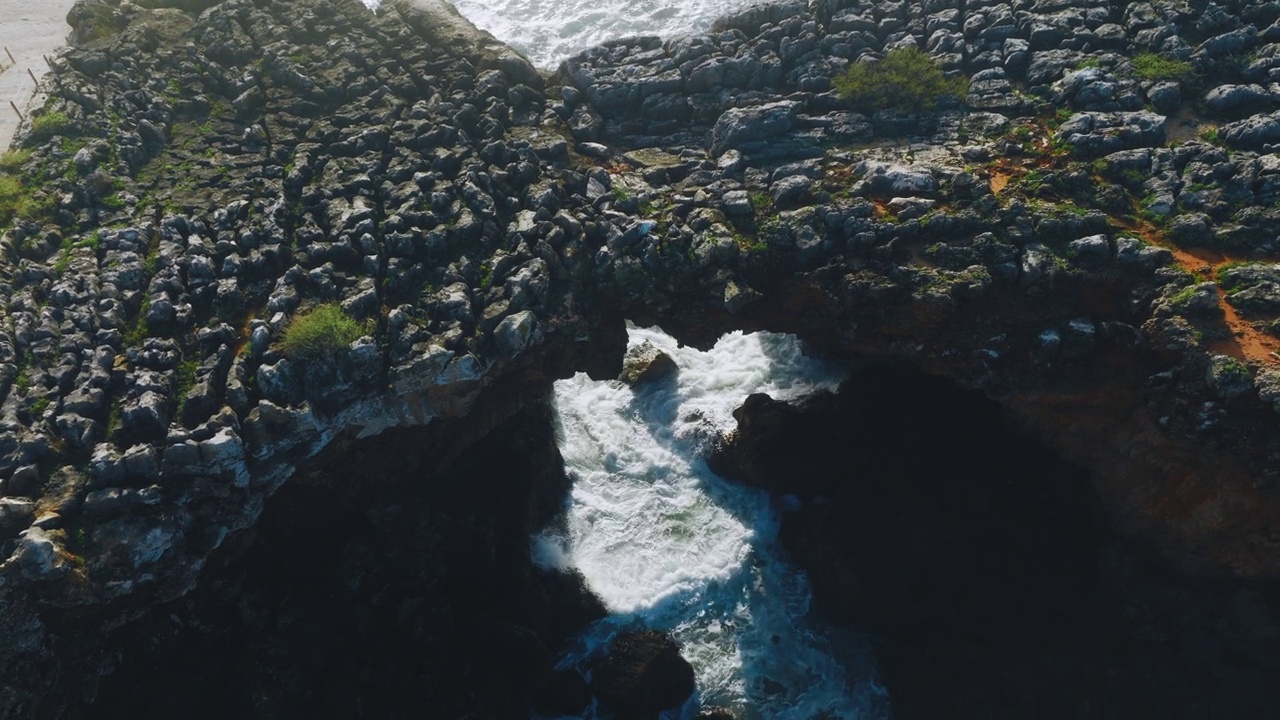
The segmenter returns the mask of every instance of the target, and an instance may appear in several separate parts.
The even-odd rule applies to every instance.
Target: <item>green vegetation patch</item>
[[[0,173],[0,227],[4,227],[16,217],[22,217],[34,219],[42,216],[51,208],[51,204],[44,196],[34,194],[27,189],[21,179],[15,176]]]
[[[833,80],[837,92],[857,109],[869,113],[884,109],[905,113],[916,113],[934,108],[945,99],[951,97],[962,98],[968,91],[968,79],[961,77],[947,77],[934,59],[926,52],[914,47],[890,49],[883,60],[876,62],[856,62]]]
[[[1195,73],[1194,67],[1190,62],[1173,59],[1149,52],[1143,52],[1136,55],[1131,61],[1136,75],[1143,80],[1156,81],[1162,80],[1184,82],[1194,79]]]
[[[368,325],[349,317],[337,303],[330,303],[318,306],[307,312],[294,316],[285,330],[282,341],[283,352],[290,358],[318,358],[336,355],[368,331]]]
[[[20,170],[30,157],[31,153],[29,150],[10,150],[0,154],[0,172],[13,173]]]
[[[70,124],[70,118],[65,112],[59,111],[47,112],[32,119],[32,134],[39,139],[46,139],[63,133]]]

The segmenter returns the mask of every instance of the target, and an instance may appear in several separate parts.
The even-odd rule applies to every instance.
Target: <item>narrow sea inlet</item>
[[[888,698],[876,683],[868,651],[852,663],[838,661],[809,618],[810,590],[804,574],[788,561],[777,539],[778,515],[765,492],[724,481],[709,470],[703,458],[715,436],[734,427],[732,412],[749,393],[764,392],[780,399],[795,399],[838,384],[841,370],[804,356],[794,336],[732,333],[706,353],[683,346],[657,329],[630,329],[631,344],[649,341],[675,360],[678,371],[633,389],[617,381],[593,382],[583,374],[556,384],[562,452],[574,484],[564,527],[536,539],[535,553],[545,565],[578,569],[612,614],[587,631],[561,665],[586,664],[621,630],[655,629],[673,634],[696,673],[698,692],[679,717],[694,717],[699,706],[730,708],[738,718],[872,718],[888,716]]]
[[[715,19],[754,4],[759,0],[557,0],[453,0],[453,4],[470,21],[521,52],[540,68],[554,70],[561,61],[593,46],[624,37],[654,35],[667,39],[707,30]],[[375,11],[383,0],[361,0]]]

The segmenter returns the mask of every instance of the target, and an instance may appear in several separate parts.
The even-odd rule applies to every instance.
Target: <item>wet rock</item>
[[[618,379],[628,385],[634,386],[651,382],[664,378],[677,370],[676,362],[667,354],[648,341],[644,341],[628,350],[623,362],[623,369]]]
[[[674,708],[682,704],[695,689],[693,668],[680,655],[679,646],[668,634],[652,631],[619,634],[610,644],[605,658],[593,668],[590,687],[594,695],[620,718],[637,720],[653,717],[663,710]]]

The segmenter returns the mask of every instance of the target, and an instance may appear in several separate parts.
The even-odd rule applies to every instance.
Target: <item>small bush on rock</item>
[[[368,331],[367,323],[363,323],[349,317],[338,304],[331,303],[319,306],[292,319],[283,335],[282,348],[286,356],[293,358],[316,358],[336,355]]]
[[[968,91],[968,79],[961,77],[948,77],[929,54],[915,47],[904,47],[890,50],[882,61],[870,62],[856,62],[833,80],[839,94],[851,102],[856,109],[869,113],[881,110],[890,110],[902,113],[916,113],[933,108],[947,97],[963,97]]]

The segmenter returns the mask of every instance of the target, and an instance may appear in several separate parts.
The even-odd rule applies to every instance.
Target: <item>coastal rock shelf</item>
[[[195,598],[226,571],[227,558],[297,473],[400,432],[423,431],[418,450],[444,467],[491,431],[550,397],[551,382],[582,370],[601,380],[619,375],[629,318],[704,348],[732,329],[794,332],[811,346],[843,357],[907,363],[984,393],[1066,458],[1086,469],[1107,523],[1182,573],[1271,588],[1280,578],[1280,505],[1274,475],[1280,455],[1280,246],[1280,115],[1280,2],[820,2],[768,4],[722,20],[705,36],[617,40],[572,58],[549,76],[433,0],[397,0],[372,13],[357,0],[80,2],[71,11],[74,46],[60,53],[46,82],[49,97],[0,160],[1,271],[6,309],[0,344],[0,715],[60,717],[86,701],[175,602]],[[861,58],[912,45],[929,51],[947,71],[970,78],[967,97],[928,113],[856,112],[832,89],[832,78]],[[286,338],[299,318],[338,307],[355,336],[312,353],[292,349]],[[1276,607],[1264,599],[1220,612],[1274,640]]]

